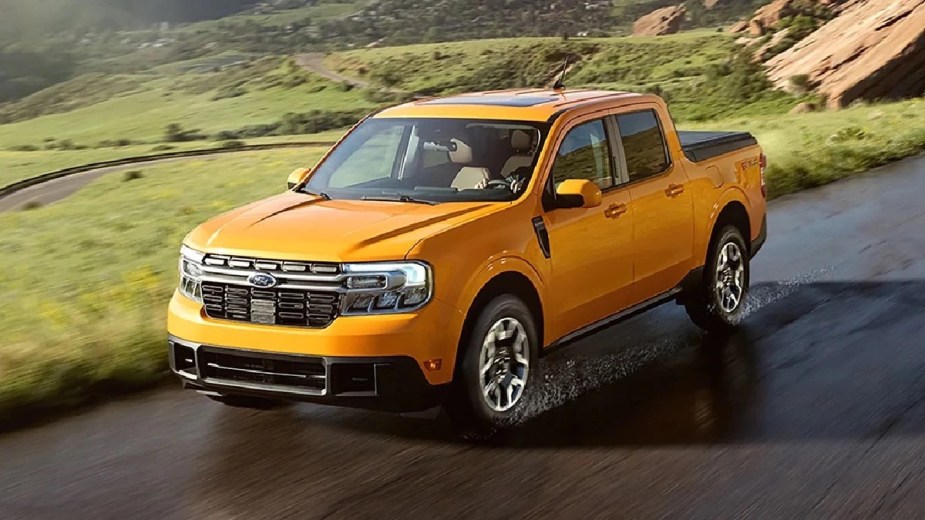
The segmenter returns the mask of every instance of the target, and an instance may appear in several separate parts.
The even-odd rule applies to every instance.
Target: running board
[[[682,292],[682,288],[679,286],[657,296],[586,326],[566,335],[547,346],[540,354],[545,355],[559,348],[567,345],[595,333],[656,307],[673,300]]]

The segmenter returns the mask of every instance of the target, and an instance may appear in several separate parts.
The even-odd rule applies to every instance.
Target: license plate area
[[[253,299],[251,301],[250,317],[252,323],[270,325],[276,324],[276,301]]]

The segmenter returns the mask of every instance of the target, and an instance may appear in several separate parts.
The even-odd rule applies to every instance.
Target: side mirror
[[[558,208],[593,208],[602,205],[602,193],[598,185],[588,180],[582,179],[569,179],[562,182],[557,188],[556,193],[555,206]]]
[[[289,176],[287,182],[288,189],[291,190],[296,186],[302,183],[308,176],[311,171],[311,168],[300,168],[292,172]]]

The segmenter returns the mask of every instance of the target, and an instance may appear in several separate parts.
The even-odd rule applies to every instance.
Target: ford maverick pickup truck
[[[513,422],[538,385],[538,361],[546,352],[664,302],[682,303],[695,323],[708,330],[734,327],[742,318],[749,287],[749,264],[766,238],[765,156],[749,133],[677,132],[664,102],[656,96],[593,90],[534,89],[479,93],[416,101],[376,112],[356,125],[316,166],[292,173],[287,191],[218,216],[191,231],[180,248],[180,284],[168,308],[170,367],[186,386],[231,406],[263,406],[290,400],[400,412],[425,410],[442,404],[458,427],[489,432]]]

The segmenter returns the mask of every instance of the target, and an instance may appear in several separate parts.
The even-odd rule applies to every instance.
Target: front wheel
[[[473,438],[484,437],[515,422],[536,377],[538,338],[534,317],[524,302],[515,296],[507,294],[496,297],[482,309],[468,335],[459,345],[463,350],[455,373],[453,390],[446,406],[447,411],[456,428],[464,437]]]
[[[748,250],[741,232],[737,227],[729,225],[722,228],[711,245],[702,281],[691,293],[685,302],[687,313],[695,324],[707,331],[719,331],[728,330],[739,324],[743,318],[749,287],[750,268]]]

